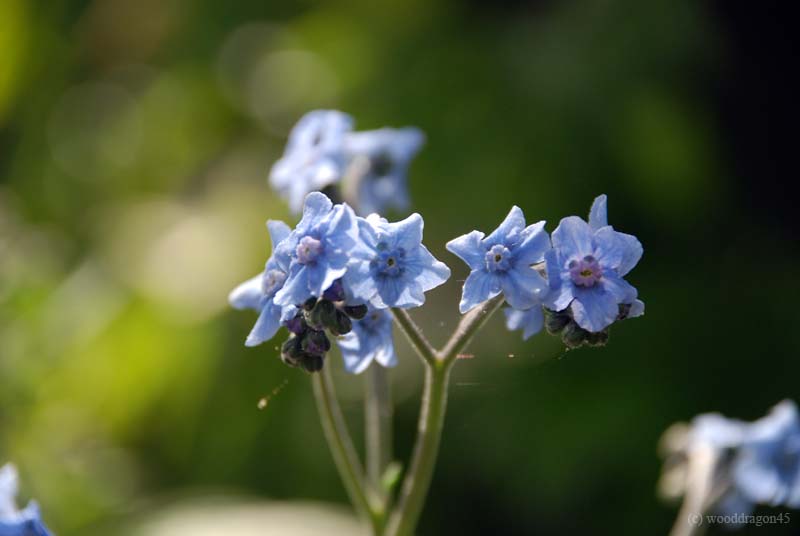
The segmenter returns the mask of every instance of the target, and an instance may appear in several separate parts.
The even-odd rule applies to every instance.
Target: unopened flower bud
[[[559,312],[544,308],[544,325],[547,332],[551,335],[556,335],[562,332],[566,326],[570,323],[571,318],[567,311]]]
[[[343,309],[344,313],[352,319],[357,320],[361,320],[367,315],[368,309],[366,305],[357,305],[353,306],[345,306]]]
[[[588,333],[587,331],[581,328],[573,321],[566,325],[561,333],[562,340],[567,347],[572,349],[580,347],[586,340]]]

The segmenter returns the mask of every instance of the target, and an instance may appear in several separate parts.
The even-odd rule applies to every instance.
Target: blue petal
[[[400,247],[409,252],[412,251],[420,245],[422,240],[424,223],[422,218],[418,213],[414,213],[405,219],[395,223],[389,224],[389,231],[395,238],[394,242],[396,247]]]
[[[388,307],[393,307],[406,308],[417,307],[423,304],[425,300],[421,285],[413,281],[409,282],[399,277],[379,277],[376,282],[378,291],[371,301],[376,308],[382,309]]]
[[[311,297],[309,290],[308,271],[306,266],[299,265],[292,268],[292,272],[285,282],[283,287],[275,294],[274,299],[275,303],[282,306],[288,306],[301,304]]]
[[[472,270],[482,269],[485,268],[485,260],[486,248],[481,244],[485,234],[477,230],[456,238],[447,242],[446,249],[463,260]]]
[[[526,266],[522,268],[518,268],[510,270],[500,279],[505,299],[512,307],[524,310],[541,303],[541,296],[547,293],[548,288],[547,283],[539,274],[536,270]]]
[[[575,216],[571,216],[561,220],[558,226],[552,234],[552,239],[553,247],[558,250],[559,256],[562,261],[577,257],[582,257],[594,254],[592,242],[592,231],[588,224],[580,218]]]
[[[543,326],[543,313],[541,307],[533,307],[528,310],[518,310],[511,307],[507,307],[503,310],[506,317],[506,326],[510,331],[523,330],[523,339],[526,340],[541,330]]]
[[[620,241],[623,242],[625,252],[618,268],[618,273],[623,276],[630,272],[638,263],[643,254],[643,247],[639,240],[635,236],[619,232],[617,232],[617,236]]]
[[[362,345],[357,334],[353,330],[351,332],[337,339],[337,343],[339,347],[344,361],[345,369],[348,373],[355,374],[359,374],[367,368],[374,358],[374,353],[362,350]]]
[[[296,231],[307,230],[311,228],[322,220],[332,209],[332,203],[328,197],[319,192],[311,192],[305,198],[302,217],[296,228]]]
[[[425,246],[421,245],[417,248],[415,257],[407,260],[410,269],[417,272],[416,280],[426,292],[434,288],[439,286],[448,280],[451,274],[450,269],[443,262],[439,261],[429,252]]]
[[[313,265],[307,265],[305,269],[307,273],[307,279],[308,283],[307,290],[312,296],[320,297],[335,281],[343,276],[347,271],[347,267],[338,268],[334,268],[328,265],[321,263],[317,263]],[[298,304],[303,302],[293,302]]]
[[[262,310],[252,330],[245,341],[245,346],[252,347],[260,344],[274,337],[280,327],[280,321],[281,311],[280,307],[275,306],[271,302]]]
[[[636,298],[638,294],[636,288],[631,285],[619,276],[612,270],[605,270],[602,277],[601,284],[603,289],[614,297],[618,304],[625,304],[632,303]]]
[[[354,260],[349,264],[346,272],[343,278],[343,282],[346,294],[350,296],[354,300],[359,300],[363,303],[369,302],[377,292],[377,284],[371,272],[368,261],[362,261]]]
[[[545,254],[546,269],[548,281],[549,293],[543,297],[543,301],[548,308],[555,311],[561,311],[567,308],[574,298],[572,282],[564,279],[567,275],[563,270],[561,263],[555,250],[548,250]]]
[[[490,234],[483,242],[484,247],[487,249],[493,245],[501,243],[506,245],[510,242],[525,228],[526,224],[523,212],[518,206],[513,206],[504,220],[497,229]]]
[[[263,272],[239,285],[228,295],[228,301],[233,308],[240,310],[248,309],[257,310],[261,309],[261,301],[264,296],[262,290],[262,284]]]
[[[523,240],[513,251],[515,262],[521,262],[529,265],[538,263],[543,261],[545,253],[550,249],[550,237],[544,229],[545,221],[541,221],[537,223],[529,226],[523,231]]]
[[[354,248],[359,238],[359,229],[356,216],[350,207],[345,204],[335,206],[330,213],[330,218],[325,233],[329,244],[335,248],[348,251]]]
[[[574,320],[582,328],[592,332],[600,332],[615,321],[619,313],[618,303],[614,296],[597,287],[590,289],[582,289],[574,292],[575,298],[571,305]]]
[[[607,214],[607,196],[603,194],[595,198],[590,210],[588,223],[592,230],[597,230],[608,225]]]
[[[476,306],[498,295],[502,290],[500,278],[483,270],[475,270],[470,273],[465,282],[462,294],[462,298],[459,305],[459,309],[462,314],[467,312]]]
[[[290,227],[282,221],[278,220],[268,220],[266,225],[270,236],[272,249],[273,253],[278,244],[288,237],[291,232]]]

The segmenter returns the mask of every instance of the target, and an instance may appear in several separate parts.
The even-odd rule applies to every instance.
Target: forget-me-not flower
[[[407,210],[410,204],[408,192],[407,173],[412,159],[417,154],[424,142],[424,134],[419,129],[411,127],[397,129],[386,128],[370,131],[348,133],[345,138],[345,151],[362,173],[356,184],[357,212],[362,215],[374,213],[384,214],[387,209]]]
[[[370,309],[364,318],[354,321],[351,332],[339,338],[337,342],[342,354],[346,370],[351,373],[358,374],[365,370],[374,361],[385,367],[393,367],[398,363],[394,348],[392,331],[393,321],[391,313],[385,309]]]
[[[345,275],[350,256],[361,247],[357,218],[350,207],[345,204],[333,205],[329,198],[320,192],[311,192],[305,199],[302,218],[295,228],[276,248],[274,255],[288,263],[286,280],[274,299],[275,303],[284,307],[303,304],[311,297],[319,298],[338,279]]]
[[[285,255],[281,257],[275,254],[276,246],[290,234],[291,230],[285,223],[275,220],[268,220],[267,225],[271,240],[272,253],[266,264],[263,272],[239,285],[229,294],[229,302],[236,309],[251,309],[259,312],[258,320],[246,340],[245,346],[254,346],[272,338],[278,330],[282,321],[290,319],[296,312],[296,306],[280,306],[274,302],[275,295],[283,286],[287,277],[289,265],[289,259]]]
[[[450,269],[432,255],[422,243],[424,221],[421,216],[415,213],[400,222],[390,223],[376,214],[357,219],[365,250],[356,253],[344,280],[355,297],[369,303],[379,309],[390,307],[408,308],[422,305],[425,300],[424,293],[444,283],[450,276]]]
[[[504,312],[506,319],[506,326],[510,331],[523,330],[523,340],[526,340],[537,333],[542,329],[544,321],[543,309],[539,306],[535,306],[527,310],[520,310],[509,307],[504,308]]]
[[[31,500],[23,510],[18,510],[15,499],[18,492],[18,475],[15,467],[9,463],[0,468],[0,536],[50,536],[50,533],[42,521],[37,503]]]
[[[620,305],[624,308],[623,317],[633,317],[643,314],[644,304],[637,299],[637,290],[622,278],[638,263],[644,251],[640,243],[634,236],[618,232],[607,225],[606,206],[606,196],[597,197],[592,207],[589,223],[576,216],[564,218],[552,234],[553,249],[546,254],[548,281],[551,291],[545,303],[551,310],[562,311],[570,307],[576,323],[582,328],[590,332],[600,332],[620,317]]]
[[[786,400],[775,406],[768,415],[751,424],[745,438],[733,470],[733,476],[736,487],[746,498],[755,503],[777,506],[784,505],[794,509],[800,507],[800,419],[796,406],[793,402]]]
[[[526,310],[539,304],[548,288],[545,279],[531,266],[543,262],[545,253],[550,247],[550,240],[544,228],[544,220],[526,227],[524,215],[520,207],[514,206],[499,227],[486,238],[481,231],[473,231],[450,241],[446,246],[448,250],[459,257],[470,267],[471,271],[465,282],[459,307],[462,314],[503,292],[506,302],[515,309]]]
[[[308,193],[321,190],[327,186],[337,183],[341,179],[347,164],[347,157],[344,151],[345,135],[353,129],[353,119],[348,115],[334,110],[315,110],[304,115],[291,131],[284,154],[273,166],[270,172],[270,185],[288,201],[290,209],[295,213],[300,211],[304,198]]]

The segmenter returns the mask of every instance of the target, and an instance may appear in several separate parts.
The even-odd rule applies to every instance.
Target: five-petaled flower
[[[360,245],[359,230],[356,217],[351,208],[345,204],[334,205],[325,195],[318,192],[311,192],[305,199],[302,218],[295,228],[276,248],[274,255],[288,263],[287,277],[282,287],[276,294],[274,299],[275,303],[283,307],[302,304],[312,297],[321,297],[328,288],[348,271],[347,267],[350,256]]]
[[[383,128],[378,130],[349,133],[345,138],[344,146],[352,167],[348,168],[358,176],[354,178],[355,198],[357,202],[356,211],[360,214],[382,213],[391,208],[403,211],[408,209],[410,203],[407,182],[407,172],[411,161],[420,149],[425,139],[424,134],[419,129],[411,127],[397,129]]]
[[[590,214],[589,223],[576,216],[563,218],[552,235],[553,249],[547,252],[546,261],[548,280],[551,291],[545,301],[547,307],[555,311],[562,311],[570,307],[576,323],[582,328],[591,332],[599,332],[619,318],[635,317],[643,314],[644,305],[637,297],[637,290],[622,278],[639,262],[643,252],[641,244],[634,236],[618,232],[607,224],[606,196],[602,195],[595,199]]]
[[[393,321],[391,313],[385,309],[370,309],[364,318],[353,322],[352,332],[338,338],[337,342],[342,354],[346,370],[351,373],[358,374],[365,370],[374,361],[385,367],[393,367],[398,363],[394,348],[392,331]]]
[[[467,263],[471,271],[465,282],[459,307],[461,312],[465,313],[481,303],[498,295],[502,292],[506,301],[516,309],[525,310],[540,304],[548,284],[533,266],[543,261],[545,253],[550,247],[550,240],[544,228],[544,220],[527,227],[521,208],[514,206],[499,227],[486,238],[481,231],[473,231],[448,242],[446,248]]]
[[[304,115],[291,131],[284,154],[273,166],[270,172],[270,183],[288,202],[290,209],[295,213],[300,211],[304,198],[308,193],[321,190],[340,181],[347,165],[347,159],[344,149],[345,135],[353,129],[353,119],[348,115],[334,110],[315,110]]]
[[[424,221],[421,216],[416,213],[399,222],[391,223],[375,214],[358,220],[361,238],[365,247],[360,251],[356,252],[344,280],[355,297],[366,302],[379,309],[390,307],[410,308],[422,305],[425,300],[424,293],[444,283],[450,276],[450,269],[432,255],[422,243]]]
[[[0,536],[50,536],[50,533],[42,521],[37,503],[31,500],[23,510],[18,510],[15,499],[18,492],[18,475],[15,467],[9,463],[0,468]]]
[[[275,220],[268,220],[267,225],[271,240],[272,254],[266,263],[265,270],[260,274],[242,283],[229,294],[229,302],[235,309],[252,309],[260,313],[255,325],[246,340],[245,346],[254,346],[272,338],[280,327],[281,321],[286,321],[294,316],[296,309],[295,305],[281,306],[275,303],[274,298],[276,294],[284,285],[289,267],[289,259],[275,254],[276,246],[290,234],[290,229],[285,223]]]

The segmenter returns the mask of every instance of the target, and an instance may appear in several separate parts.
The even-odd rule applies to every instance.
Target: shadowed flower
[[[283,307],[302,304],[312,297],[318,298],[347,272],[347,266],[350,256],[362,247],[356,217],[351,208],[345,204],[333,205],[325,195],[318,192],[314,192],[307,195],[304,205],[302,218],[295,228],[276,248],[274,255],[287,265],[287,277],[282,287],[275,296],[274,302]]]
[[[612,227],[607,225],[606,198],[603,194],[595,200],[591,210],[589,223],[576,216],[564,218],[552,234],[553,249],[546,254],[548,281],[551,291],[545,303],[553,311],[562,311],[570,307],[575,321],[580,327],[590,332],[600,332],[618,319],[638,316],[644,313],[644,305],[637,297],[637,290],[622,278],[638,263],[642,255],[642,246],[635,237],[615,231]]]
[[[393,367],[398,363],[394,348],[392,331],[393,319],[391,313],[386,310],[371,309],[363,319],[353,322],[351,332],[339,338],[337,342],[343,357],[346,370],[351,373],[358,374],[365,370],[374,361],[385,367]]]
[[[510,331],[523,330],[523,339],[526,340],[537,333],[542,329],[544,321],[544,317],[542,309],[539,305],[526,310],[518,310],[511,307],[505,307],[504,312],[506,319],[506,326]]]
[[[462,314],[502,292],[506,301],[515,309],[526,310],[540,304],[547,290],[547,281],[531,266],[543,261],[545,252],[550,249],[550,240],[544,229],[544,220],[527,227],[521,208],[514,206],[499,227],[486,238],[481,231],[473,231],[450,241],[446,246],[449,251],[459,257],[470,267],[471,271],[465,282],[459,308]]]
[[[444,283],[450,276],[450,269],[432,255],[422,243],[424,221],[419,214],[414,214],[399,222],[391,223],[375,214],[365,219],[359,217],[359,228],[365,249],[356,253],[344,280],[356,298],[368,302],[375,308],[397,307],[408,308],[420,306],[425,302],[424,293]]]
[[[9,463],[0,468],[0,536],[51,536],[41,518],[38,506],[33,500],[22,510],[18,510],[15,499],[18,492],[18,475],[15,467]]]
[[[378,130],[349,133],[345,138],[345,150],[356,168],[355,172],[362,174],[357,181],[355,194],[358,201],[357,213],[361,214],[382,213],[391,208],[403,211],[408,209],[410,204],[408,192],[407,174],[410,163],[424,142],[424,135],[418,128],[408,127],[399,129],[383,128]]]
[[[327,186],[337,183],[342,177],[347,161],[344,151],[344,143],[345,135],[352,130],[353,122],[351,117],[341,112],[329,110],[315,110],[304,115],[291,131],[284,154],[273,166],[270,172],[270,185],[287,200],[291,210],[295,213],[300,211],[304,198],[308,193],[321,190]]]
[[[287,275],[290,259],[276,255],[276,246],[290,234],[290,228],[281,221],[271,220],[267,223],[272,245],[272,254],[266,264],[264,272],[252,278],[235,288],[229,295],[229,302],[235,309],[252,309],[260,313],[255,325],[246,340],[245,346],[254,346],[272,338],[278,330],[282,321],[286,321],[294,316],[296,309],[293,305],[282,307],[274,302],[275,295],[284,285]]]

